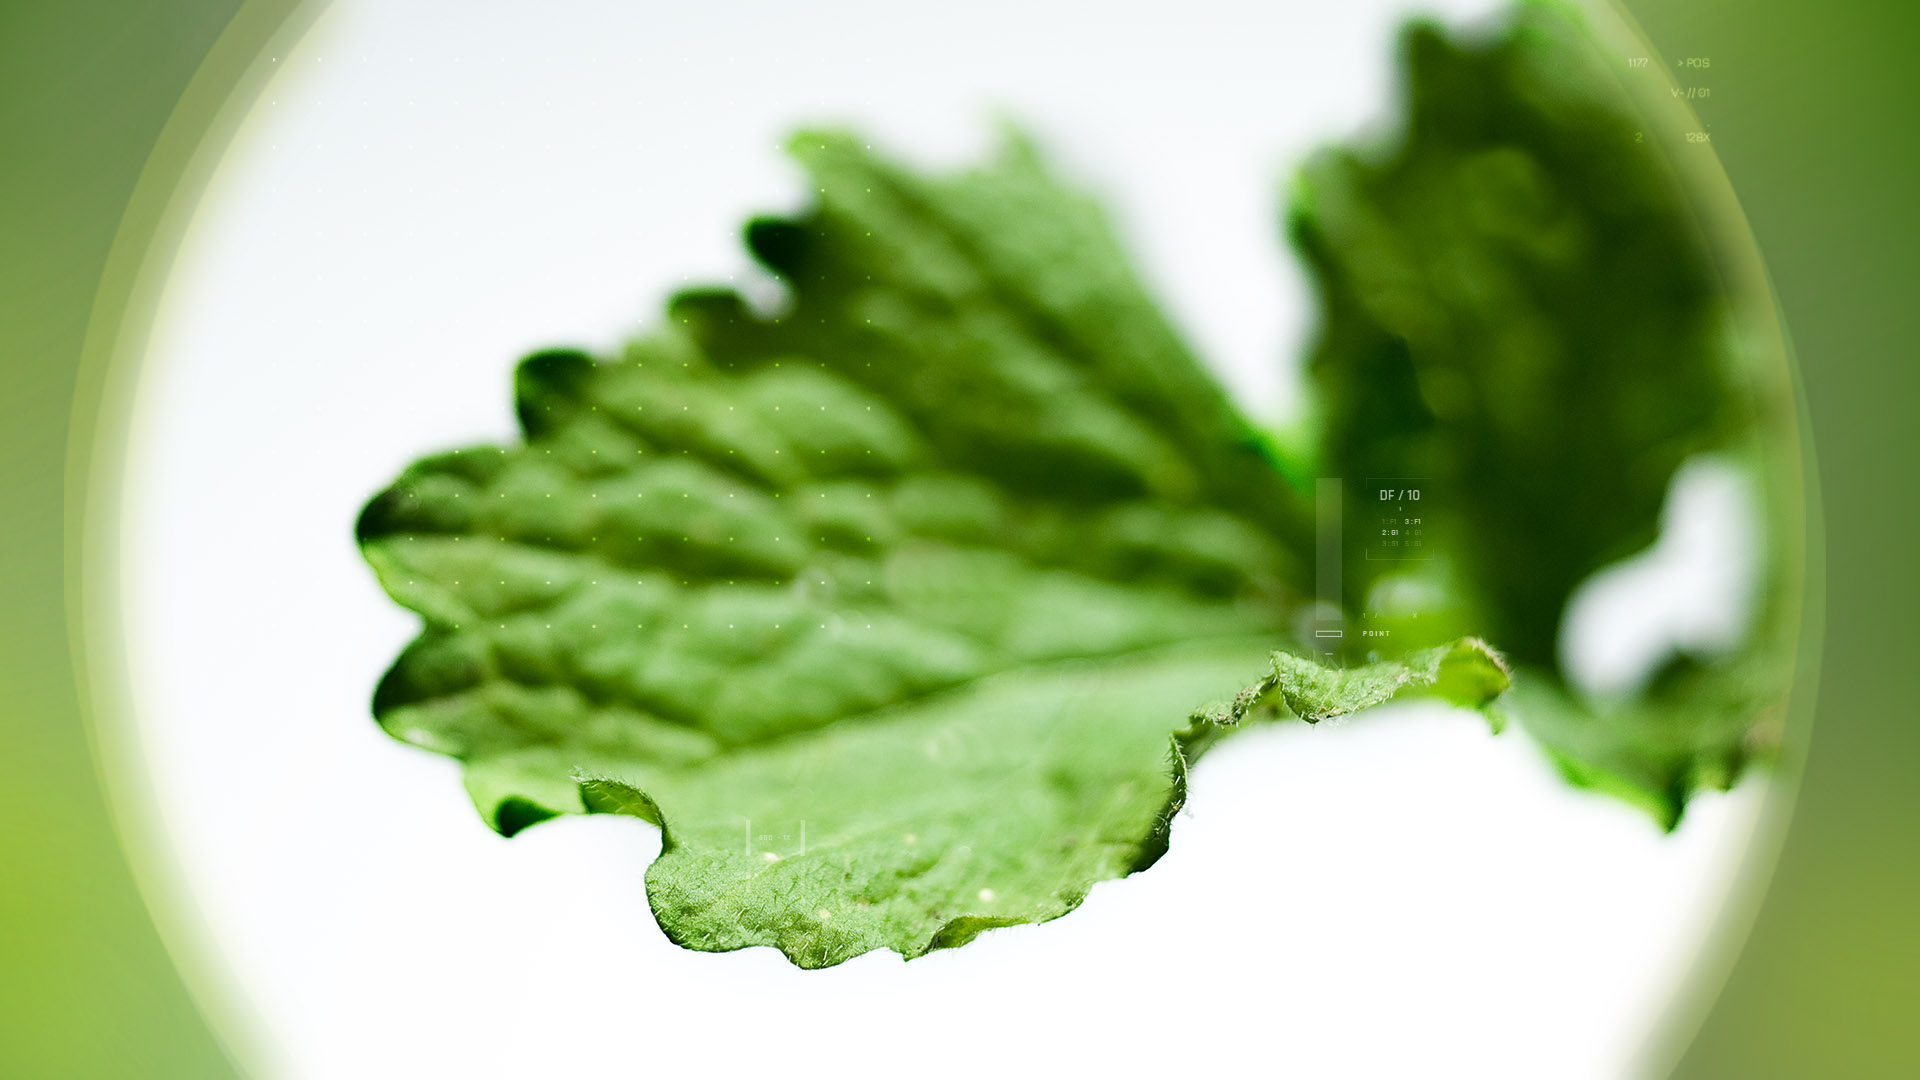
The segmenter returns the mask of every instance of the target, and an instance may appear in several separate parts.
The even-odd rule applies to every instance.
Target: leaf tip
[[[579,350],[562,348],[539,351],[526,357],[518,364],[514,379],[517,416],[526,437],[535,438],[557,427],[572,410],[568,407],[577,401],[596,365],[591,356]],[[555,409],[562,409],[561,415],[555,415]]]
[[[603,814],[620,814],[639,818],[662,828],[663,843],[669,843],[664,817],[657,802],[645,792],[619,780],[582,774],[575,777],[581,801],[588,813]]]

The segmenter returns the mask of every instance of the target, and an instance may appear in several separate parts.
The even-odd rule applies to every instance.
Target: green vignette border
[[[159,937],[210,1031],[242,1076],[271,1058],[241,986],[207,945],[212,934],[190,902],[169,840],[158,827],[157,796],[143,767],[124,649],[120,544],[128,429],[161,296],[194,215],[211,190],[220,164],[243,131],[277,69],[277,58],[305,38],[330,5],[328,0],[243,0],[175,102],[124,208],[95,293],[79,359],[65,458],[64,544],[66,626],[84,728],[99,784],[125,860]]]

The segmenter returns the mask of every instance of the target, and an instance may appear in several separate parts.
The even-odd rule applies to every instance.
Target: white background
[[[369,719],[370,689],[417,624],[382,596],[351,542],[357,508],[416,455],[455,444],[512,438],[508,375],[519,354],[554,343],[607,347],[646,324],[675,285],[750,276],[737,231],[747,213],[800,206],[803,187],[777,147],[796,122],[849,121],[917,163],[961,163],[984,150],[997,107],[1034,127],[1066,171],[1107,199],[1152,286],[1253,413],[1273,416],[1294,401],[1290,364],[1309,330],[1309,292],[1279,239],[1280,192],[1290,163],[1388,113],[1394,0],[1255,4],[884,3],[530,4],[338,0],[280,68],[193,220],[144,367],[131,439],[123,553],[137,735],[175,862],[175,887],[204,926],[198,943],[241,1005],[224,1018],[264,1077],[1099,1074],[1611,1077],[1624,1072],[1690,963],[1752,832],[1760,786],[1698,800],[1682,830],[1665,837],[1637,810],[1565,788],[1522,734],[1491,738],[1475,718],[1432,707],[1385,710],[1344,725],[1266,728],[1230,742],[1201,764],[1170,855],[1147,874],[1097,887],[1082,910],[1046,926],[1007,929],[907,965],[882,952],[827,971],[799,972],[770,950],[696,955],[666,943],[646,908],[642,877],[659,841],[632,819],[562,819],[504,841],[481,825],[450,761],[391,741]]]

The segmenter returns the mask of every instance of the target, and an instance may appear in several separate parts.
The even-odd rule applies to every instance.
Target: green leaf
[[[1510,685],[1506,662],[1485,643],[1477,639],[1463,639],[1450,645],[1418,651],[1399,659],[1348,669],[1330,667],[1297,655],[1277,651],[1270,657],[1271,671],[1266,677],[1241,689],[1232,699],[1207,705],[1193,714],[1193,722],[1225,727],[1239,724],[1248,714],[1262,708],[1285,711],[1312,724],[1388,702],[1403,693],[1425,691],[1459,705],[1486,709]]]
[[[663,929],[681,945],[712,951],[773,944],[802,966],[825,966],[882,945],[910,957],[966,942],[984,928],[1051,919],[1076,907],[1093,883],[1143,869],[1164,852],[1169,819],[1183,797],[1192,738],[1169,758],[1170,718],[1259,664],[1259,642],[1241,640],[1182,646],[1102,661],[1029,666],[791,739],[736,750],[692,768],[650,768],[638,761],[606,770],[583,783],[587,808],[661,821],[664,853],[647,872],[649,894]],[[1383,678],[1351,703],[1363,708],[1421,684]],[[1289,679],[1312,663],[1289,658],[1278,670]]]
[[[888,164],[845,136],[808,134],[793,143],[818,198],[802,216],[752,222],[748,245],[791,291],[780,313],[759,314],[732,292],[699,289],[674,298],[664,328],[605,359],[559,350],[527,358],[515,378],[524,445],[458,449],[417,462],[362,512],[358,539],[386,590],[426,623],[377,688],[374,714],[395,737],[461,759],[478,809],[503,834],[566,812],[621,812],[661,825],[664,852],[648,873],[649,903],[672,940],[708,951],[772,944],[801,966],[825,966],[882,946],[909,956],[964,943],[985,928],[1053,918],[1075,907],[1094,883],[1146,866],[1160,853],[1195,742],[1170,756],[1170,739],[1194,708],[1267,666],[1271,691],[1320,715],[1438,684],[1461,663],[1326,676],[1305,661],[1270,659],[1300,603],[1310,519],[1249,428],[1152,307],[1095,206],[1053,181],[1017,138],[988,168],[930,180]]]
[[[1504,728],[1504,716],[1495,703],[1511,686],[1511,672],[1506,660],[1478,638],[1463,638],[1449,644],[1415,651],[1397,659],[1373,662],[1356,668],[1334,667],[1299,655],[1276,651],[1270,656],[1268,675],[1241,688],[1232,698],[1212,702],[1191,713],[1188,726],[1175,735],[1176,787],[1174,809],[1184,802],[1184,770],[1207,748],[1250,716],[1294,716],[1311,724],[1357,712],[1405,695],[1428,696],[1484,713],[1496,734]]]
[[[1733,300],[1696,225],[1689,195],[1644,129],[1607,53],[1558,5],[1524,3],[1504,31],[1463,40],[1420,22],[1404,35],[1406,106],[1400,131],[1379,144],[1327,151],[1305,166],[1288,211],[1291,236],[1318,283],[1323,325],[1309,361],[1323,440],[1320,470],[1371,491],[1373,478],[1420,478],[1426,486],[1420,508],[1432,562],[1370,561],[1362,528],[1348,529],[1346,607],[1381,613],[1398,641],[1436,641],[1471,631],[1497,641],[1517,665],[1525,702],[1515,713],[1574,779],[1642,801],[1671,826],[1694,787],[1726,785],[1771,744],[1771,717],[1790,670],[1791,643],[1777,561],[1752,638],[1728,660],[1675,657],[1676,670],[1630,701],[1588,702],[1568,687],[1557,644],[1569,595],[1595,572],[1652,545],[1672,476],[1684,460],[1707,451],[1749,462],[1762,460],[1754,385],[1736,346]],[[1395,595],[1423,600],[1396,613]]]
[[[710,951],[773,944],[802,966],[825,966],[882,945],[909,957],[964,943],[985,928],[1056,918],[1078,904],[1092,884],[1149,866],[1162,852],[1202,727],[1236,723],[1245,715],[1196,715],[1169,755],[1170,716],[1258,664],[1259,643],[1233,640],[1175,647],[1103,661],[1029,666],[791,739],[745,747],[687,769],[629,761],[582,782],[585,805],[592,811],[631,814],[664,826],[663,853],[646,878],[662,926],[677,943]],[[1283,652],[1266,658],[1271,675],[1255,684],[1262,707],[1314,708],[1314,720],[1370,707],[1404,693],[1429,692],[1463,705],[1485,707],[1505,686],[1497,658],[1474,642],[1392,663],[1336,672]]]

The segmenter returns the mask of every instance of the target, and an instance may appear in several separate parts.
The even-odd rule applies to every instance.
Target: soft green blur
[[[1700,109],[1765,253],[1798,350],[1818,445],[1829,554],[1827,641],[1817,724],[1792,830],[1751,940],[1678,1074],[1687,1077],[1920,1076],[1920,935],[1909,921],[1920,908],[1919,736],[1906,677],[1914,634],[1903,603],[1915,594],[1915,561],[1906,551],[1917,522],[1902,467],[1920,459],[1919,370],[1910,358],[1920,313],[1911,296],[1920,208],[1910,194],[1917,159],[1905,81],[1920,10],[1897,4],[1628,0],[1664,59],[1712,56],[1713,103]],[[152,227],[126,208],[170,113],[237,6],[236,0],[42,0],[0,4],[0,342],[7,378],[0,405],[0,769],[0,1076],[218,1077],[233,1071],[184,991],[143,909],[105,808],[73,688],[62,583],[64,478],[71,406],[87,322],[115,235]],[[193,109],[175,118],[176,130],[193,129]]]
[[[1911,358],[1920,323],[1913,299],[1920,207],[1911,193],[1920,151],[1913,138],[1910,46],[1920,28],[1920,10],[1905,4],[1633,0],[1628,5],[1664,58],[1709,57],[1714,98],[1698,107],[1762,249],[1793,337],[1813,422],[1827,537],[1827,630],[1811,746],[1784,851],[1746,948],[1676,1075],[1691,1078],[1920,1076],[1920,843],[1920,740],[1911,685],[1916,565],[1911,542],[1920,521],[1905,475],[1920,456],[1913,413],[1920,396],[1920,369]]]
[[[153,230],[153,214],[130,204],[138,188],[164,200],[190,151],[257,45],[229,38],[224,66],[202,66],[240,5],[232,0],[100,3],[83,1],[0,6],[0,331],[7,379],[0,400],[0,675],[0,867],[0,1074],[9,1077],[220,1077],[234,1069],[195,1008],[149,919],[116,836],[81,716],[69,644],[65,571],[68,446],[75,389],[85,383],[79,358],[110,262],[133,262]],[[260,5],[249,27],[270,31],[292,4]]]
[[[1673,829],[1695,791],[1726,788],[1779,752],[1802,619],[1808,529],[1791,385],[1765,282],[1707,144],[1688,140],[1697,123],[1637,42],[1553,3],[1524,3],[1498,33],[1464,33],[1417,22],[1400,35],[1405,115],[1387,142],[1328,147],[1303,165],[1290,190],[1289,237],[1311,272],[1321,311],[1307,362],[1321,437],[1317,473],[1363,479],[1362,502],[1414,482],[1431,496],[1387,520],[1418,535],[1419,557],[1401,558],[1397,540],[1376,554],[1377,529],[1351,529],[1344,556],[1348,611],[1361,611],[1364,645],[1428,643],[1461,633],[1484,634],[1516,667],[1512,712],[1570,781],[1627,798]],[[1563,621],[1580,583],[1657,540],[1663,504],[1685,463],[1713,454],[1753,482],[1766,540],[1753,624],[1719,656],[1677,647],[1636,688],[1602,695],[1583,692],[1564,663]],[[1391,598],[1410,590],[1424,597],[1415,607]]]

